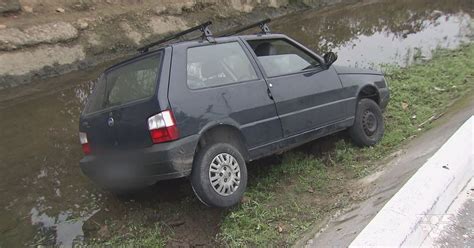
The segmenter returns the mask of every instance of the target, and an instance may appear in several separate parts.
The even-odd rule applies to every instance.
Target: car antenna
[[[210,42],[214,42],[213,34],[212,33],[208,27],[212,24],[211,20],[206,22],[199,25],[180,32],[166,37],[157,41],[137,49],[140,53],[144,53],[148,51],[149,51],[150,48],[158,45],[175,39],[185,35],[192,32],[199,30],[202,32],[202,38],[207,40]]]
[[[261,33],[264,34],[268,34],[271,32],[269,27],[268,27],[267,23],[271,22],[271,19],[270,18],[263,20],[243,27],[236,30],[225,33],[220,35],[220,37],[225,37],[234,35],[242,32],[255,27],[259,27],[261,29]]]

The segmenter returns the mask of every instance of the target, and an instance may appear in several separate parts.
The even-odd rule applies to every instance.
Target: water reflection
[[[404,67],[418,59],[426,59],[431,57],[432,51],[438,48],[454,48],[473,39],[474,31],[474,26],[471,15],[474,7],[469,1],[419,1],[379,1],[371,4],[363,3],[343,8],[333,8],[321,11],[306,11],[290,18],[284,18],[271,25],[273,30],[288,34],[321,54],[331,50],[337,53],[339,58],[336,64],[354,67],[377,67],[382,64],[396,64]]]
[[[39,97],[28,100],[0,110],[0,127],[2,131],[0,139],[1,144],[0,149],[0,184],[2,201],[0,201],[0,246],[10,247],[18,244],[29,245],[33,244],[68,245],[74,240],[70,237],[82,235],[82,223],[96,211],[99,197],[95,189],[86,179],[82,177],[77,164],[82,155],[77,141],[78,125],[78,117],[86,98],[90,91],[91,82],[87,81],[68,88]]]
[[[0,247],[6,247],[37,244],[70,246],[74,242],[79,242],[82,235],[82,225],[92,216],[105,215],[113,219],[129,213],[125,203],[118,201],[107,202],[98,189],[80,174],[78,162],[82,155],[77,136],[79,114],[93,86],[92,77],[96,77],[102,68],[98,67],[92,71],[66,75],[41,84],[0,92],[0,195]],[[428,58],[436,47],[452,48],[473,39],[472,13],[473,14],[472,0],[432,0],[397,1],[372,1],[344,7],[335,7],[321,11],[306,11],[278,20],[270,25],[274,31],[286,33],[320,53],[331,50],[339,54],[338,64],[362,67],[377,66],[385,63],[403,65],[413,62],[417,58]],[[177,208],[180,201],[163,198],[168,189],[162,189],[156,201],[147,202],[147,209]],[[106,207],[121,209],[112,215]],[[30,95],[20,97],[19,91],[30,91]],[[134,214],[144,209],[137,209]]]
[[[94,210],[89,213],[81,213],[81,216],[73,218],[75,214],[72,210],[61,211],[56,217],[48,216],[44,211],[46,210],[41,206],[37,206],[30,209],[31,220],[31,224],[39,227],[42,238],[39,241],[50,240],[56,240],[51,245],[70,247],[74,244],[81,244],[84,233],[82,229],[84,222],[88,220],[92,216],[100,210]]]
[[[417,59],[427,59],[431,57],[433,51],[437,48],[452,48],[457,47],[461,44],[469,41],[468,33],[472,32],[471,27],[471,17],[465,13],[457,16],[441,16],[434,21],[426,21],[422,23],[423,29],[418,32],[406,32],[401,36],[391,33],[386,30],[376,32],[370,36],[362,35],[341,46],[335,48],[332,50],[339,54],[342,59],[338,64],[360,67],[373,67],[382,64],[397,64],[400,66],[405,66],[412,63]]]

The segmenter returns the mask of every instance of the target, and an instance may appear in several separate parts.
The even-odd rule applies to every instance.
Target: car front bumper
[[[85,157],[80,161],[80,165],[82,172],[100,187],[113,190],[124,190],[149,186],[161,180],[171,179],[188,176],[191,172],[194,154],[198,139],[198,135],[193,135],[172,142],[157,144],[150,147],[132,151],[128,151],[105,155],[89,155]]]
[[[390,93],[388,87],[381,89],[379,89],[380,98],[380,102],[379,104],[382,110],[382,111],[386,111],[385,110],[389,102],[390,98]]]

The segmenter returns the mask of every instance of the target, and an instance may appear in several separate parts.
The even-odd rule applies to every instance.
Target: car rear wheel
[[[359,146],[372,146],[378,143],[382,139],[384,132],[384,123],[381,109],[376,102],[371,99],[364,98],[364,99],[359,100],[357,107],[354,125],[349,128],[349,133],[354,142]]]
[[[234,146],[224,143],[217,143],[206,146],[199,151],[195,159],[191,176],[191,184],[196,195],[205,205],[216,207],[229,207],[239,203],[246,188],[247,180],[247,174],[246,165],[242,155]]]

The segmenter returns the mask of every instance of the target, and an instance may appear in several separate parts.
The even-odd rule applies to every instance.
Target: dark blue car
[[[382,112],[389,100],[389,91],[383,75],[379,72],[333,66],[336,56],[331,52],[321,57],[294,40],[282,34],[270,34],[265,23],[259,23],[263,33],[239,36],[234,35],[212,36],[207,23],[159,42],[159,48],[149,51],[153,44],[142,49],[139,55],[109,68],[100,77],[80,117],[80,139],[85,156],[80,162],[82,172],[103,188],[115,191],[151,185],[161,180],[183,177],[189,177],[195,193],[204,204],[219,207],[227,207],[237,204],[244,193],[247,182],[246,162],[286,150],[326,135],[347,129],[356,144],[363,146],[373,146],[383,137],[384,127]],[[198,29],[203,32],[201,39],[169,44],[169,40]]]

